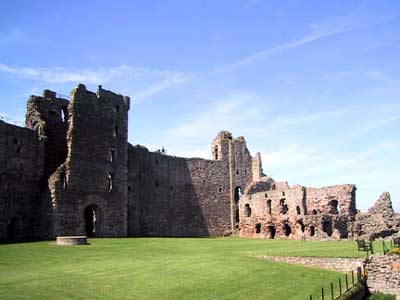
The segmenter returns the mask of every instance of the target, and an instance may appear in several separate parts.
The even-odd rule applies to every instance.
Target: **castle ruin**
[[[0,121],[0,240],[37,239],[53,239],[57,236],[72,235],[86,235],[91,237],[164,236],[218,236],[234,234],[243,237],[300,239],[347,238],[370,235],[374,237],[389,235],[400,230],[400,219],[391,206],[390,195],[384,193],[376,207],[364,215],[356,210],[356,187],[352,184],[340,185],[321,188],[311,188],[298,185],[290,186],[285,182],[277,182],[263,173],[260,153],[251,156],[243,137],[233,138],[231,132],[221,131],[211,144],[212,160],[197,158],[182,158],[167,155],[161,151],[151,152],[142,146],[132,146],[127,139],[130,98],[99,88],[95,94],[81,84],[71,92],[70,101],[46,89],[41,96],[31,96],[27,104],[26,127],[20,127]]]

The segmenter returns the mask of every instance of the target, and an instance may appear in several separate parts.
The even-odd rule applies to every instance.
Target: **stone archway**
[[[88,237],[95,237],[98,233],[99,225],[100,225],[99,221],[100,211],[97,205],[93,204],[86,207],[83,214],[84,216],[85,232]]]
[[[19,221],[18,217],[15,216],[11,218],[7,226],[7,240],[9,241],[13,241],[17,239],[17,229],[18,221]]]

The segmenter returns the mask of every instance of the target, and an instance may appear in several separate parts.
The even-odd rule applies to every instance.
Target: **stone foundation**
[[[85,236],[59,236],[61,237],[57,237],[56,244],[60,246],[82,245],[87,245],[87,237]]]
[[[258,256],[258,258],[287,263],[303,265],[307,266],[336,271],[343,272],[349,272],[353,271],[356,272],[358,267],[362,267],[365,260],[360,258],[350,258],[314,257],[298,257],[276,256]]]

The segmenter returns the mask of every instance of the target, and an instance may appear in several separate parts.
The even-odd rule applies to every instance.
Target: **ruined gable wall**
[[[356,236],[360,238],[370,238],[374,239],[380,237],[384,237],[389,236],[396,232],[400,231],[400,219],[396,215],[392,206],[392,203],[390,195],[388,192],[383,192],[372,208],[369,209],[368,212],[364,213],[359,212],[356,214],[355,227]]]
[[[99,88],[97,94],[87,91],[84,85],[79,85],[71,94],[71,101],[69,107],[69,127],[67,135],[68,151],[66,162],[58,168],[49,181],[55,216],[55,228],[54,235],[83,235],[88,233],[85,227],[85,211],[90,206],[95,207],[96,231],[94,236],[103,237],[127,236],[127,127],[129,104],[129,98]]]
[[[228,170],[226,162],[200,159],[188,159],[170,156],[154,152],[149,152],[146,148],[132,145],[129,149],[129,236],[139,235],[148,236],[195,236],[222,235],[225,230],[230,230],[230,208]]]
[[[16,126],[0,121],[0,240],[15,239],[27,239],[36,237],[38,236],[39,210],[39,181],[42,176],[44,165],[44,145],[39,139],[38,135],[32,130]]]

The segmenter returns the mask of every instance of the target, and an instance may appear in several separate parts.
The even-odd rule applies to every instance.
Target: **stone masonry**
[[[128,144],[128,112],[130,108],[130,98],[99,88],[95,93],[89,91],[81,84],[71,92],[70,101],[46,89],[41,96],[31,96],[27,104],[26,129],[0,121],[0,240],[39,239],[51,239],[57,236],[121,237],[132,236],[209,236],[236,235],[255,238],[324,239],[354,238],[368,234],[399,231],[399,217],[391,209],[390,195],[385,194],[375,207],[365,215],[356,210],[355,185],[349,184],[318,188],[310,188],[298,185],[290,186],[285,182],[277,182],[263,173],[260,153],[251,156],[244,137],[234,138],[230,132],[221,130],[211,144],[212,159],[184,158],[166,155],[163,151],[151,152],[142,146]]]
[[[368,278],[367,282],[369,290],[372,292],[380,292],[388,294],[392,294],[396,295],[396,299],[400,299],[400,256],[396,255],[392,256],[384,255],[374,255],[371,259],[370,263],[367,266],[367,274]]]

